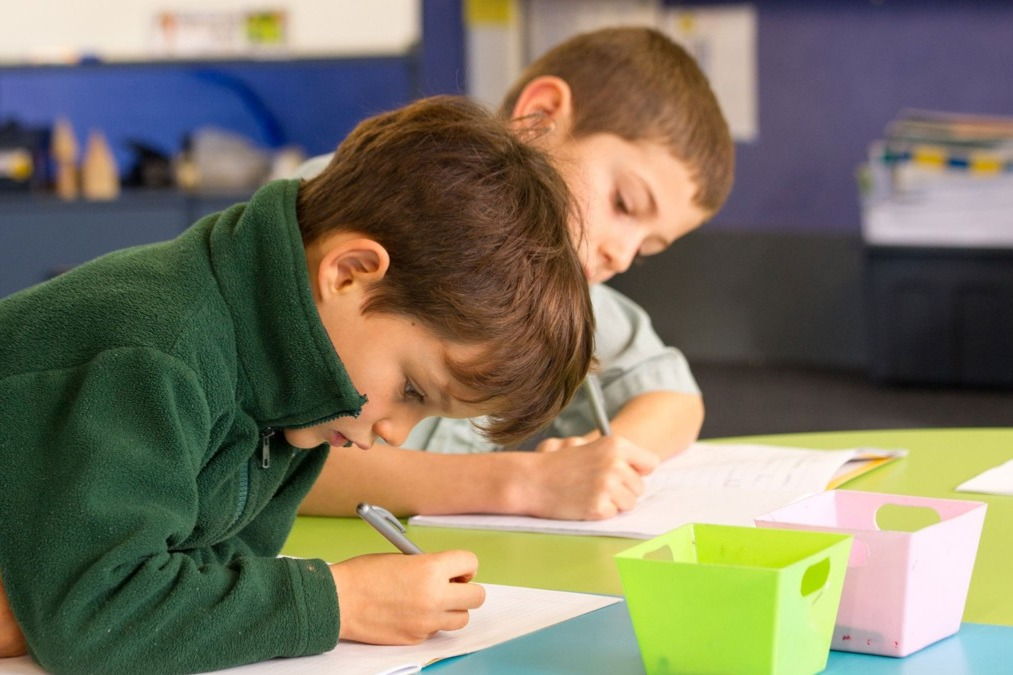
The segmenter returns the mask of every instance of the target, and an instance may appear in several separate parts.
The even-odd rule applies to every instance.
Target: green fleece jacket
[[[306,451],[288,445],[278,430],[358,414],[365,399],[355,391],[317,315],[295,213],[298,181],[276,181],[259,190],[250,201],[201,220],[173,241],[115,252],[0,301],[0,574],[33,658],[54,673],[169,673],[207,671],[276,657],[315,654],[335,647],[339,630],[338,606],[332,577],[324,561],[277,558],[295,517],[297,506],[320,471],[328,446]]]

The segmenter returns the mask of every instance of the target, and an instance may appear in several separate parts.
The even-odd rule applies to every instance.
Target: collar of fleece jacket
[[[276,180],[257,191],[247,205],[237,205],[217,215],[209,235],[211,266],[234,320],[239,362],[253,386],[253,416],[274,426],[302,426],[344,415],[357,416],[366,400],[353,386],[319,318],[310,287],[307,264],[295,214],[299,180]]]

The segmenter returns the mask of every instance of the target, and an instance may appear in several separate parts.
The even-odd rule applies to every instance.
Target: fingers
[[[449,551],[438,554],[447,558],[447,574],[450,574],[449,580],[454,583],[466,585],[473,580],[477,572],[477,559],[472,553],[464,551]],[[484,589],[482,589],[478,604],[465,604],[461,606],[472,608],[479,606],[484,599]],[[471,586],[481,588],[473,583]],[[469,593],[475,593],[472,589]]]
[[[532,514],[541,517],[582,520],[596,520],[605,519],[634,508],[639,498],[645,491],[644,477],[654,471],[660,460],[655,454],[619,436],[589,437],[570,439],[558,439],[559,449],[549,454],[542,454],[543,460],[531,480],[532,493],[528,503],[537,505]]]
[[[645,485],[641,476],[631,465],[627,464],[620,468],[615,479],[617,484],[610,491],[610,495],[617,512],[624,512],[633,509],[640,496],[644,493]]]
[[[585,520],[600,520],[610,518],[620,513],[628,511],[635,507],[640,496],[644,491],[643,481],[639,474],[628,465],[623,464],[616,467],[614,473],[607,480],[606,485],[598,496],[596,508],[587,514]]]
[[[590,439],[583,437],[556,437],[545,439],[535,447],[536,452],[555,452],[562,449],[583,445],[588,443]]]
[[[468,610],[477,609],[483,605],[486,597],[486,592],[484,587],[477,583],[457,582],[456,579],[447,593],[447,604],[446,611],[451,612],[463,611],[466,615]]]
[[[622,448],[622,458],[641,476],[646,476],[653,472],[657,467],[661,461],[658,455],[642,447],[632,443],[625,443]]]
[[[331,566],[337,591],[341,622],[339,635],[340,639],[379,644],[414,644],[441,630],[457,630],[467,625],[470,611],[479,607],[485,602],[485,589],[480,584],[456,581],[475,578],[478,563],[475,555],[466,551],[449,551],[440,553],[415,555],[375,554],[357,557]]]
[[[448,611],[444,627],[440,630],[445,631],[453,631],[460,630],[466,627],[470,620],[470,612],[462,610]],[[434,636],[441,631],[437,631],[429,636]]]
[[[437,625],[437,632],[459,630],[465,627],[470,619],[470,611],[482,607],[486,597],[486,589],[479,584],[470,582],[477,572],[478,561],[474,554],[466,551],[454,550],[430,555],[442,570],[437,577],[436,591],[442,595],[434,612],[434,620]]]
[[[478,559],[472,552],[460,550],[452,550],[434,554],[434,559],[438,561],[446,579],[453,582],[464,583],[470,582],[475,577],[478,567]]]
[[[661,459],[654,453],[639,446],[631,443],[623,443],[614,466],[613,483],[610,488],[609,493],[616,512],[623,512],[628,511],[635,507],[640,497],[644,494],[646,488],[644,477],[652,473],[657,467]]]

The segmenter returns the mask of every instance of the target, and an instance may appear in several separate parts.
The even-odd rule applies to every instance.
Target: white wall
[[[402,54],[418,42],[421,32],[421,0],[280,0],[276,1],[218,0],[30,0],[23,2],[6,2],[0,28],[0,63],[49,62],[73,62],[84,56],[95,56],[107,61],[161,58],[166,56],[160,37],[158,16],[170,10],[191,21],[190,28],[202,21],[208,26],[248,12],[280,10],[285,12],[287,48],[270,51],[267,56],[296,57]],[[177,56],[212,56],[216,54],[197,54],[198,31],[191,30],[189,44],[190,53]],[[217,55],[244,55],[228,50]]]

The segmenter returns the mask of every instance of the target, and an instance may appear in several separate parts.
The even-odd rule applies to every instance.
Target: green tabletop
[[[756,443],[822,449],[837,449],[857,447],[907,448],[909,456],[881,467],[844,485],[848,489],[920,496],[978,500],[989,503],[964,616],[966,622],[1013,625],[1013,497],[953,492],[956,486],[976,474],[1013,459],[1013,428],[992,429],[931,429],[817,433],[746,437],[722,440],[738,443]],[[479,555],[480,567],[477,581],[552,589],[622,595],[622,590],[613,555],[635,544],[635,540],[603,537],[469,530],[427,527],[409,527],[409,536],[425,550],[468,549]],[[282,553],[293,556],[316,557],[335,562],[360,554],[392,551],[390,544],[357,518],[325,518],[299,517]]]

